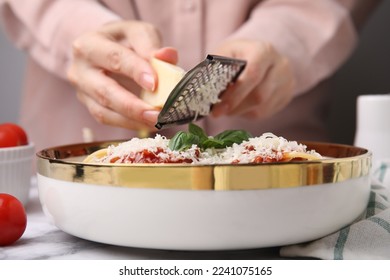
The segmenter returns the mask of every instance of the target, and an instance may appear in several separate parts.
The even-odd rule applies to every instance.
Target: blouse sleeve
[[[0,0],[0,13],[2,22],[6,32],[10,39],[19,48],[27,51],[31,57],[47,70],[62,78],[66,78],[66,70],[70,55],[71,46],[74,39],[83,32],[91,30],[105,23],[119,19],[119,16],[107,9],[96,1],[90,0],[12,0]]]
[[[256,5],[247,22],[229,38],[240,38],[262,40],[272,43],[279,52],[290,59],[295,75],[297,83],[296,94],[305,92],[313,87],[322,80],[334,73],[349,56],[354,49],[357,39],[357,33],[350,13],[354,0],[337,1],[333,0],[323,0],[319,1],[307,0],[268,0]]]

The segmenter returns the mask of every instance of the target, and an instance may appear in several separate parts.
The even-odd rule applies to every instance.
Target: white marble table
[[[38,196],[38,191],[33,177],[29,203],[26,205],[27,219],[27,227],[25,232],[21,239],[11,246],[4,247],[0,247],[0,260],[35,260],[58,259],[97,260],[136,259],[140,260],[153,259],[164,259],[168,260],[183,259],[193,259],[200,260],[204,259],[215,260],[238,260],[261,259],[281,259],[279,255],[279,248],[268,248],[248,250],[226,251],[180,251],[156,250],[137,248],[122,247],[103,244],[81,239],[63,232],[53,225],[50,221],[43,213]]]

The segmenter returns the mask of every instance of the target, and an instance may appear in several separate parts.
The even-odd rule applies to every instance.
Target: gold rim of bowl
[[[300,142],[306,145],[309,150],[313,149],[326,158],[314,161],[305,161],[253,164],[215,165],[169,164],[88,164],[81,162],[85,157],[98,150],[108,146],[117,144],[124,141],[99,142],[85,143],[54,147],[42,150],[37,153],[37,170],[38,174],[57,180],[90,184],[123,187],[186,190],[251,190],[298,187],[340,182],[369,175],[371,166],[371,152],[363,148],[340,144],[313,142]]]

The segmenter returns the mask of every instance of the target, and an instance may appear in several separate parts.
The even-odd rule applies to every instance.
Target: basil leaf
[[[252,137],[250,133],[246,131],[242,130],[227,130],[217,135],[213,138],[224,143],[224,147],[232,146],[235,142],[237,144],[241,144],[242,142],[247,140],[251,137]]]
[[[199,137],[193,134],[181,131],[177,133],[170,139],[168,146],[171,150],[177,150],[179,151],[184,150],[189,148],[194,144],[199,144]]]
[[[204,149],[213,148],[220,149],[225,147],[224,142],[216,139],[214,138],[209,138],[207,139],[201,143],[201,147]]]
[[[220,149],[231,146],[235,143],[239,144],[253,136],[251,134],[243,130],[227,130],[219,134],[214,137],[208,137],[204,130],[200,127],[194,124],[190,123],[189,126],[189,132],[180,131],[174,135],[169,142],[168,146],[172,150],[176,150],[180,151],[188,149],[194,144],[203,149],[213,148]]]
[[[189,126],[189,133],[190,133],[199,137],[201,143],[202,142],[203,142],[209,138],[202,128],[192,123],[190,123]]]

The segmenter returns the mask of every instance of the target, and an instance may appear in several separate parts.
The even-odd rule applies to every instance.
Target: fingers
[[[246,60],[247,64],[243,72],[235,84],[228,88],[223,94],[221,98],[221,102],[214,107],[213,112],[214,116],[219,116],[225,114],[230,114],[235,111],[240,104],[248,97],[249,93],[253,91],[257,86],[263,82],[269,70],[273,65],[275,57],[275,52],[271,45],[267,44],[250,43],[246,41],[244,41],[237,44],[229,44],[223,48],[221,50],[222,55],[231,56]]]
[[[261,118],[263,116],[268,116],[276,113],[286,106],[291,100],[293,96],[293,90],[295,82],[287,72],[288,63],[285,59],[281,59],[270,68],[263,80],[253,91],[249,93],[246,99],[242,102],[233,110],[228,115],[244,115],[251,111],[251,117]]]
[[[77,95],[78,99],[86,106],[90,113],[95,119],[99,123],[107,125],[113,125],[129,129],[136,130],[144,130],[153,131],[154,127],[129,119],[118,113],[103,106],[95,101],[95,100],[84,93],[78,91]]]
[[[141,100],[136,96],[125,89],[109,77],[105,75],[103,71],[96,69],[92,70],[86,71],[80,71],[80,74],[76,77],[77,81],[72,81],[78,84],[78,97],[81,102],[86,105],[93,117],[100,123],[114,125],[134,129],[140,127],[153,127],[157,120],[157,116],[158,112],[151,106]],[[145,116],[145,112],[151,112],[149,111],[155,112],[154,117],[150,113]]]
[[[238,40],[227,43],[220,49],[223,55],[239,58],[247,61],[247,65],[237,82],[228,88],[222,95],[220,103],[213,107],[213,115],[217,117],[221,115],[239,115],[258,119],[267,117],[277,112],[283,108],[292,100],[295,83],[293,73],[288,60],[277,52],[270,44],[258,42]]]
[[[288,93],[292,92],[290,85],[286,84],[280,88],[275,89],[272,93],[273,98],[261,103],[256,106],[249,106],[240,112],[235,113],[246,118],[264,119],[268,117],[281,111],[284,107],[288,105],[291,100],[293,95]]]
[[[156,27],[151,24],[145,22],[135,21],[118,21],[120,22],[111,23],[104,26],[100,31],[107,36],[111,37],[114,42],[119,42],[126,47],[132,49],[141,57],[147,60],[151,57],[152,53],[161,47],[162,41],[161,36],[159,32]]]
[[[242,76],[236,82],[236,83],[228,87],[228,89],[222,94],[221,98],[221,102],[215,105],[213,109],[213,115],[216,117],[223,115],[229,115],[233,114],[239,109],[240,105],[247,104],[246,99],[248,99],[248,95],[255,89],[257,84],[261,83],[264,78],[265,73],[263,73],[264,71],[259,70],[258,75],[254,77],[249,77],[253,74],[247,72],[242,74]]]
[[[86,63],[94,67],[104,69],[111,72],[121,74],[134,80],[143,87],[149,90],[153,90],[156,77],[151,67],[147,61],[138,55],[132,50],[127,48],[120,44],[109,40],[99,34],[90,34],[80,40],[74,41],[73,48],[74,59],[80,62]],[[94,46],[99,46],[98,48]]]
[[[134,82],[147,90],[154,90],[157,80],[156,75],[148,61],[155,53],[168,61],[177,62],[177,50],[170,48],[161,49],[161,41],[160,34],[152,25],[135,21],[120,21],[108,24],[96,31],[81,35],[73,44],[73,57],[68,70],[68,78],[77,90],[77,97],[88,109],[94,118],[100,123],[134,129],[147,128],[152,131],[157,119],[158,111],[141,100],[131,92],[134,87]]]
[[[164,61],[175,65],[178,63],[178,53],[176,49],[171,47],[164,47],[166,48],[162,48],[156,51],[155,51],[153,56],[156,57],[156,58]]]

